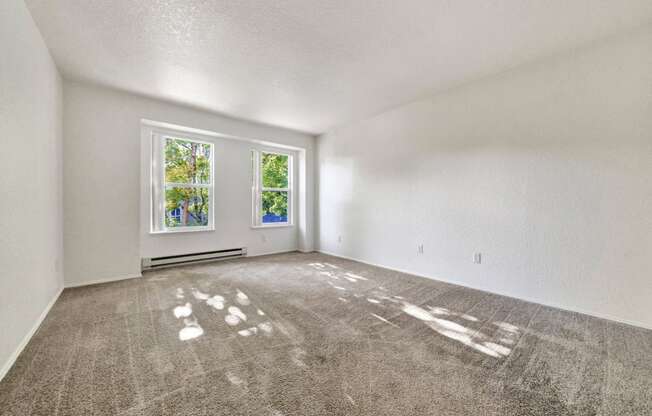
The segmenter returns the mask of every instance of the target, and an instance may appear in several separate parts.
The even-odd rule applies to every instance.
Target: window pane
[[[177,227],[208,226],[209,199],[209,190],[206,188],[185,188],[171,187],[166,189],[165,226],[171,228]]]
[[[263,191],[261,196],[262,202],[262,223],[284,223],[288,222],[288,192],[284,191]]]
[[[211,145],[181,139],[167,138],[165,142],[165,179],[167,183],[209,184],[211,180],[210,164],[211,152]]]
[[[269,153],[262,153],[262,186],[270,188],[288,188],[288,156],[286,155],[273,154]]]

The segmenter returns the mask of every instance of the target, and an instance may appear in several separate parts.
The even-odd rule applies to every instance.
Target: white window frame
[[[294,175],[293,170],[294,158],[294,154],[277,150],[259,149],[252,149],[251,152],[253,164],[252,175],[252,228],[263,228],[290,227],[294,225],[294,208],[293,203],[294,199],[293,192]],[[276,188],[264,187],[262,183],[262,153],[269,154],[274,154],[288,156],[288,184],[287,188]],[[288,218],[287,222],[268,223],[262,223],[262,192],[267,191],[287,192],[288,198]]]
[[[214,167],[215,147],[214,143],[194,134],[156,129],[152,131],[151,180],[151,234],[162,234],[191,232],[214,231],[214,201],[215,171]],[[210,184],[167,183],[165,179],[165,143],[168,138],[185,140],[210,146]],[[208,224],[204,226],[194,226],[166,227],[165,222],[165,187],[194,188],[207,188],[209,193],[208,202]]]

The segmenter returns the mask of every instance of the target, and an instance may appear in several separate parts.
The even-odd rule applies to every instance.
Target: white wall
[[[62,261],[63,257],[61,193],[61,79],[39,32],[22,0],[2,0],[0,4],[0,128],[2,132],[0,156],[0,196],[2,209],[0,215],[0,330],[0,379],[2,378],[63,286]]]
[[[522,68],[401,107],[333,131],[318,138],[318,245],[324,251],[460,284],[645,326],[652,328],[652,27]],[[482,264],[472,264],[473,252],[483,253]],[[424,254],[417,254],[417,244],[424,244]]]
[[[312,170],[314,137],[292,131],[248,122],[105,88],[67,81],[64,85],[64,155],[65,265],[66,285],[70,286],[140,275],[140,257],[247,246],[251,255],[297,249],[312,250],[312,226],[299,240],[298,227],[258,230],[249,229],[251,211],[248,143],[224,140],[217,142],[216,185],[224,194],[216,194],[218,210],[227,213],[228,220],[216,221],[216,232],[150,236],[140,220],[146,208],[141,202],[141,120],[146,119],[242,137],[269,141],[306,149],[308,169]],[[308,209],[304,216],[308,224],[312,224],[312,176],[307,176]]]

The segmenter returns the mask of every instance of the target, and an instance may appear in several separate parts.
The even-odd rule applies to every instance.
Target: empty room
[[[0,198],[0,416],[195,416],[200,415],[345,416],[652,416],[652,0],[0,0]]]

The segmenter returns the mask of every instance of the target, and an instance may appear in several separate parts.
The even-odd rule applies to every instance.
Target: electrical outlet
[[[419,254],[423,254],[424,252],[424,246],[423,244],[419,244],[417,248],[417,253]]]
[[[480,252],[476,252],[473,257],[473,262],[476,264],[481,264],[482,258],[482,254]]]
[[[337,243],[342,243],[342,237],[343,236],[339,235],[337,241],[339,242]]]

